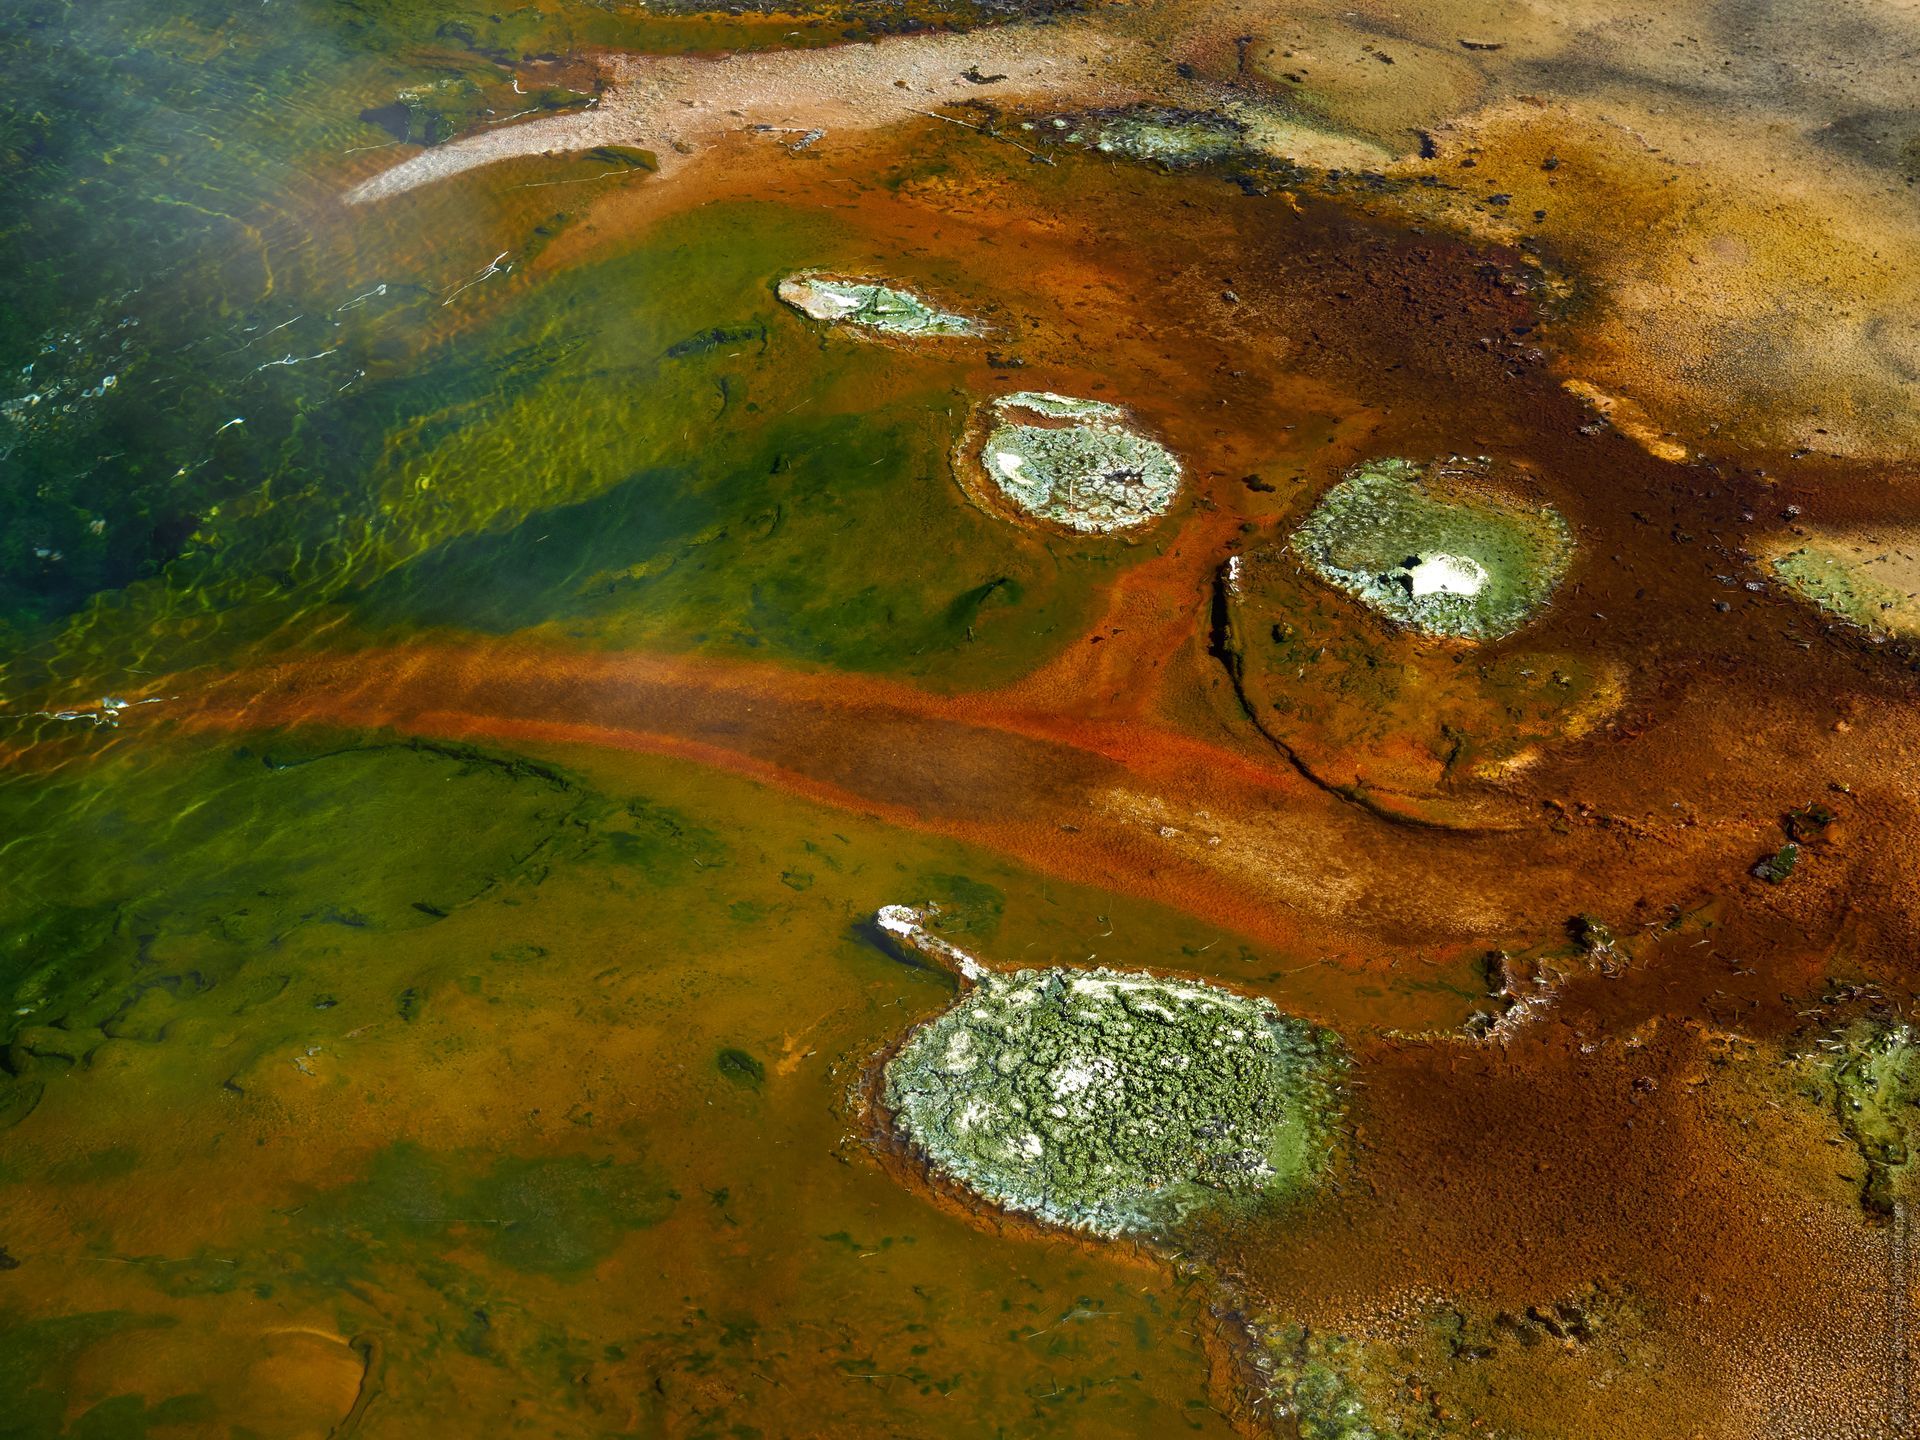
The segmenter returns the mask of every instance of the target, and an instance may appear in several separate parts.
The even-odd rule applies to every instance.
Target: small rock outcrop
[[[912,337],[973,335],[982,328],[967,317],[943,310],[908,291],[871,278],[844,277],[808,271],[780,281],[776,293],[782,301],[813,320],[850,325],[893,336]]]

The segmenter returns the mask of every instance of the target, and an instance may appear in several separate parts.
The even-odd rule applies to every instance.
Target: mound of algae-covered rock
[[[811,272],[784,278],[777,287],[778,298],[810,318],[824,322],[848,324],[890,335],[909,337],[969,335],[978,333],[980,327],[965,316],[945,311],[910,292],[875,279],[837,276]]]
[[[988,970],[921,927],[921,912],[890,906],[879,922],[902,946],[957,969],[972,982],[953,1006],[916,1030],[886,1066],[884,1099],[896,1125],[937,1174],[1011,1211],[1070,1228],[1105,1235],[1152,1234],[1202,1206],[1287,1192],[1309,1182],[1325,1162],[1338,1101],[1343,1052],[1330,1032],[1281,1014],[1269,1003],[1196,981],[1101,969]]]
[[[1140,431],[1125,408],[1110,402],[1025,390],[998,397],[977,407],[954,460],[963,486],[985,507],[1018,517],[1029,517],[1079,533],[1100,534],[1136,527],[1166,512],[1178,492],[1180,463],[1163,445]]]
[[[1316,574],[1396,623],[1431,636],[1472,640],[1496,639],[1522,626],[1550,597],[1566,569],[1574,544],[1565,520],[1549,506],[1527,506],[1489,487],[1485,462],[1448,461],[1423,468],[1410,460],[1388,457],[1361,464],[1326,493],[1292,538],[1293,549]]]

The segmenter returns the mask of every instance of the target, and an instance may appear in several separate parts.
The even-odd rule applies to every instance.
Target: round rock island
[[[915,1030],[886,1066],[883,1098],[899,1130],[938,1175],[1010,1211],[1069,1228],[1104,1235],[1158,1233],[1198,1207],[1284,1194],[1308,1184],[1325,1163],[1338,1106],[1342,1050],[1330,1032],[1281,1014],[1270,1003],[1198,981],[1103,969],[987,970],[932,936],[908,934],[917,912],[891,906],[880,922],[906,945],[974,977],[956,1004]]]
[[[1569,526],[1551,506],[1525,504],[1492,481],[1490,462],[1453,459],[1424,466],[1389,456],[1358,465],[1327,492],[1292,537],[1292,549],[1314,573],[1397,624],[1429,636],[1474,641],[1494,640],[1519,628],[1547,602],[1565,571],[1574,549]]]

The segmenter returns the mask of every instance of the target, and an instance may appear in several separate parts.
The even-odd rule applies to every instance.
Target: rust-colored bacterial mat
[[[1920,105],[1920,16],[1904,4],[1473,0],[1353,9],[1309,0],[914,0],[705,8],[679,0],[2,2],[0,8],[0,1439],[382,1440],[386,1437],[1264,1437],[1303,1440],[1891,1440],[1914,1432],[1920,1050]]]

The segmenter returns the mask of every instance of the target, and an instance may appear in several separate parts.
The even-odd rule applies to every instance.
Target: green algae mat
[[[894,1122],[940,1177],[996,1205],[1068,1229],[1165,1238],[1191,1211],[1226,1203],[1277,1199],[1299,1189],[1324,1170],[1340,1109],[1341,1048],[1333,1035],[1281,1014],[1269,1003],[1197,981],[1104,969],[992,971],[923,925],[939,916],[895,905],[880,912],[877,923],[907,951],[958,969],[969,985],[958,1004],[918,1029],[887,1062],[883,1097]]]

